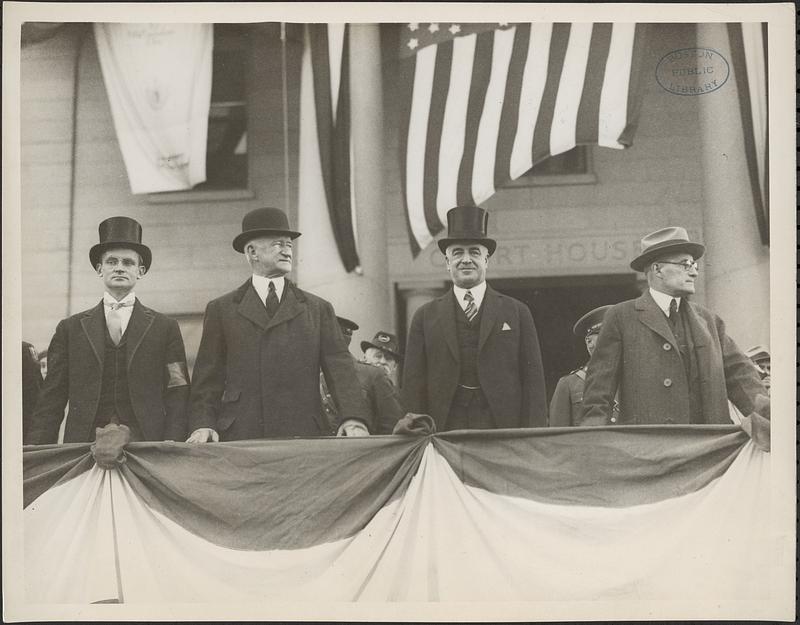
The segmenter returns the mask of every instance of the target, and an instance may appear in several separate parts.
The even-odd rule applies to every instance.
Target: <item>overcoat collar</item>
[[[286,279],[284,291],[279,308],[271,320],[268,316],[265,307],[252,284],[252,280],[248,279],[237,291],[234,299],[238,304],[237,312],[264,330],[266,330],[288,321],[302,312],[305,308],[306,299],[301,290],[296,287],[290,280]]]
[[[497,292],[487,285],[486,292],[482,304],[481,320],[478,349],[480,351],[483,347],[493,328],[495,328],[500,309]]]
[[[658,334],[665,340],[669,342],[673,349],[679,350],[678,346],[673,333],[671,329],[667,318],[658,306],[648,290],[635,300],[635,308],[637,311],[640,322]]]
[[[93,352],[101,368],[104,362],[106,326],[103,303],[101,300],[97,306],[85,312],[80,322],[89,342]],[[130,368],[131,362],[143,339],[155,319],[155,312],[144,306],[136,299],[126,332],[128,344],[127,355],[127,367]]]

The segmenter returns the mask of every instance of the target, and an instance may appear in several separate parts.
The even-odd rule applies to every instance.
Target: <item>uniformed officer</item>
[[[549,423],[550,427],[561,427],[578,425],[582,414],[582,402],[587,368],[586,364],[559,379],[550,404]],[[582,316],[575,324],[573,328],[573,333],[584,338],[589,356],[593,353],[602,324],[605,313],[612,306],[606,305],[594,309]],[[616,422],[618,407],[615,406],[614,414],[611,419],[612,423]]]
[[[761,377],[763,383],[769,392],[771,384],[771,356],[769,351],[762,345],[757,345],[747,350],[745,353],[755,365]]]
[[[398,367],[402,358],[398,340],[395,335],[385,331],[379,330],[371,341],[361,341],[361,349],[364,354],[363,361],[369,364],[381,367],[386,373],[393,384],[397,385],[397,379]]]

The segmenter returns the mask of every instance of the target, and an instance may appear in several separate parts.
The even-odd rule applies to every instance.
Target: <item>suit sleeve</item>
[[[520,368],[522,391],[522,404],[521,427],[545,427],[547,423],[547,412],[546,393],[543,368],[537,331],[530,310],[520,303],[519,307],[520,313],[521,339],[520,344]]]
[[[427,403],[427,359],[425,349],[424,320],[424,309],[418,309],[414,315],[407,339],[403,371],[402,404],[408,412],[423,414],[429,414],[429,407]]]
[[[724,323],[718,316],[715,321],[721,346],[723,363],[726,385],[727,396],[743,415],[750,415],[755,407],[755,399],[757,395],[769,396],[758,372],[751,360],[741,351],[733,340],[726,334]]]
[[[165,365],[165,385],[164,400],[166,416],[165,440],[184,441],[187,436],[187,405],[190,391],[188,370],[186,362],[185,349],[179,326],[175,320],[169,319]]]
[[[35,350],[31,344],[24,342],[22,344],[22,367],[21,371],[22,381],[22,406],[23,432],[26,431],[36,405],[40,388],[42,383],[41,373],[39,363],[35,356]]]
[[[69,342],[67,320],[62,320],[57,327],[48,349],[48,372],[39,394],[39,398],[24,443],[29,444],[50,444],[57,443],[59,428],[64,416],[64,412],[69,396]]]
[[[377,431],[378,434],[391,434],[397,421],[404,416],[405,412],[403,408],[396,388],[386,374],[381,370],[377,370],[378,374],[375,377],[375,381],[372,388],[374,395],[375,404],[377,413],[376,419],[378,424]]]
[[[610,421],[621,374],[623,347],[619,316],[613,307],[606,313],[595,349],[589,361],[583,397],[583,411],[579,425],[608,425]]]
[[[320,313],[320,363],[328,388],[339,411],[337,423],[337,428],[346,419],[356,419],[362,421],[371,433],[375,431],[375,425],[370,418],[356,373],[354,360],[349,352],[331,304],[323,301]]]
[[[222,323],[217,305],[213,300],[207,305],[203,325],[203,331],[193,374],[193,381],[190,394],[190,412],[188,422],[188,433],[200,428],[216,429],[226,377],[226,362],[227,352]]]
[[[571,418],[571,410],[572,404],[568,376],[563,376],[558,382],[551,400],[549,412],[549,427],[566,427],[572,425]]]

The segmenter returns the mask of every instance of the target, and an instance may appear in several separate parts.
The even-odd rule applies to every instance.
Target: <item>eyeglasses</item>
[[[680,262],[674,261],[659,261],[654,264],[671,264],[681,266],[687,272],[692,271],[690,270],[698,271],[699,266],[697,261],[691,261],[685,260]]]

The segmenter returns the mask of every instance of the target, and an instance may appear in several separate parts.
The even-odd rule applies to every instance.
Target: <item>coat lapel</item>
[[[496,325],[500,307],[497,293],[487,285],[482,304],[483,310],[481,316],[481,320],[478,349],[481,350],[492,330]]]
[[[128,347],[127,352],[127,368],[130,369],[131,363],[135,354],[139,347],[145,335],[152,325],[155,319],[155,313],[150,309],[143,306],[137,298],[134,304],[133,310],[126,331],[127,336],[126,338]]]
[[[296,287],[287,279],[285,283],[284,291],[277,311],[273,317],[268,322],[267,329],[269,329],[286,322],[298,315],[305,309],[305,299],[297,291]]]
[[[105,350],[104,345],[106,329],[103,306],[102,300],[97,306],[90,310],[81,318],[80,322],[92,349],[101,368],[103,366]]]
[[[447,293],[436,301],[436,325],[444,338],[445,342],[450,350],[455,361],[460,362],[458,343],[455,321],[456,308],[458,304],[455,299],[452,289]]]
[[[648,290],[641,296],[636,301],[635,307],[638,313],[639,319],[643,324],[661,336],[664,340],[668,341],[675,350],[679,349],[674,336],[669,326],[669,322],[664,314],[655,302]]]
[[[252,281],[248,281],[245,289],[243,289],[243,293],[237,309],[238,313],[263,329],[266,330],[269,324],[269,320],[266,309],[255,289],[252,285]]]

